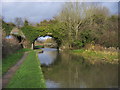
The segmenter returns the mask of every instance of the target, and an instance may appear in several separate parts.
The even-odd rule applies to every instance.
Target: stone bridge
[[[10,33],[10,35],[18,40],[19,44],[20,44],[24,47],[22,48],[27,48],[27,43],[26,38],[22,31],[19,29],[15,27],[15,28],[12,29]]]

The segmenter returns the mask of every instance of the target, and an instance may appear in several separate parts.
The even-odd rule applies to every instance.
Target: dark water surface
[[[43,48],[44,52],[39,54],[38,54],[40,61],[42,65],[42,69],[45,77],[47,87],[50,88],[111,88],[118,87],[118,67],[117,65],[107,64],[102,64],[92,65],[85,60],[84,57],[80,56],[73,55],[67,52],[60,52],[56,49],[52,48]]]

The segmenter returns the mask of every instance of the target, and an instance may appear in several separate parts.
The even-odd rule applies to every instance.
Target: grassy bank
[[[38,59],[38,56],[36,56],[36,52],[34,51],[30,51],[32,52],[29,52],[27,57],[26,58],[23,63],[17,71],[9,83],[7,87],[8,88],[44,88],[46,87],[44,79],[40,65],[40,63]]]
[[[29,51],[31,49],[22,49],[18,51],[17,52],[7,56],[6,58],[2,59],[2,74],[6,73],[10,67],[17,63],[21,58],[23,55],[25,51]]]
[[[104,61],[110,63],[118,63],[118,52],[114,52],[102,51],[96,51],[81,49],[77,49],[79,50],[72,50],[73,53],[79,55],[80,55],[84,57],[89,60],[96,61],[94,62],[92,63],[94,63],[97,61]]]
[[[43,48],[45,46],[41,45],[36,45],[38,46],[34,46],[34,48]]]

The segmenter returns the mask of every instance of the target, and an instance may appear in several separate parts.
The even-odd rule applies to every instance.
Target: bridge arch
[[[57,45],[56,46],[56,47],[58,50],[61,44],[61,40],[59,40],[59,38],[54,36],[52,33],[47,33],[44,35],[40,35],[37,37],[35,39],[32,44],[32,48],[34,48],[35,44],[35,42],[39,39],[37,38],[44,37],[48,36],[52,38],[52,40],[54,40]]]
[[[59,27],[53,27],[55,26],[54,24],[52,28],[51,24],[50,26],[42,26],[38,27],[32,26],[27,25],[29,26],[25,26],[21,28],[21,29],[24,34],[26,38],[26,40],[30,43],[28,43],[30,47],[29,48],[31,47],[33,50],[34,43],[37,38],[41,36],[49,36],[53,37],[56,41],[58,45],[58,49],[60,47],[62,40],[62,35],[59,35],[62,33],[58,32]]]

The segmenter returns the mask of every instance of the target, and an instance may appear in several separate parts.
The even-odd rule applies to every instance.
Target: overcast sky
[[[5,21],[9,22],[13,22],[16,17],[19,17],[26,18],[31,22],[36,23],[36,22],[38,23],[43,20],[46,19],[48,20],[53,18],[53,16],[57,15],[61,9],[64,2],[4,2],[2,5],[2,16],[4,17]],[[112,2],[105,2],[107,3],[103,2],[105,3],[99,3],[109,8],[110,12],[113,14],[119,13],[118,12],[118,3]]]

